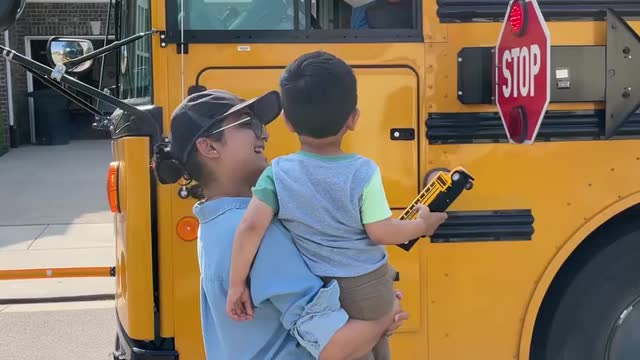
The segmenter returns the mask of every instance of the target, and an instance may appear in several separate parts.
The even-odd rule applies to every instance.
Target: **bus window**
[[[419,30],[419,0],[188,0],[168,0],[176,10],[178,29],[184,17],[184,31],[209,31],[213,30],[240,31],[280,30],[303,31],[319,31],[340,30],[361,31],[369,29],[406,30]],[[295,13],[299,14],[296,20]]]
[[[122,99],[146,99],[149,104],[151,101],[152,84],[151,79],[151,41],[150,37],[146,37],[123,47],[119,55],[120,61],[120,80],[119,97]],[[150,0],[124,0],[121,5],[121,18],[123,21],[121,27],[120,40],[151,29],[150,20]]]
[[[351,21],[350,25],[352,29],[410,29],[414,27],[414,21],[413,0],[375,0],[371,1],[353,0],[344,0],[352,6],[351,13]]]
[[[187,1],[177,0],[180,14],[185,13],[185,30],[287,30],[302,29],[306,28],[305,21],[306,17],[304,1],[298,1],[299,22],[295,25],[294,12],[295,0],[199,0]],[[178,16],[181,22],[182,14]]]

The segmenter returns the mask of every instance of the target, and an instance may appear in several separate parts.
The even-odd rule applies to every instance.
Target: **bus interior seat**
[[[370,29],[412,29],[414,21],[413,8],[412,0],[401,0],[395,3],[391,3],[386,0],[378,0],[367,9],[367,17]]]

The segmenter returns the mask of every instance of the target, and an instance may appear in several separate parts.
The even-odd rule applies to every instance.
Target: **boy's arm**
[[[275,184],[271,167],[267,167],[261,175],[252,191],[253,196],[244,215],[239,224],[234,237],[233,243],[229,284],[231,288],[244,286],[261,240],[265,232],[272,220],[275,214],[279,209]]]
[[[253,189],[253,196],[246,211],[237,228],[233,242],[229,282],[229,293],[227,297],[227,314],[237,321],[251,319],[253,315],[252,306],[246,284],[248,275],[253,261],[263,236],[278,209],[277,196],[271,168],[266,168]]]
[[[251,200],[246,211],[237,228],[233,242],[231,263],[230,276],[230,287],[244,286],[247,278],[254,258],[256,254],[262,238],[273,218],[274,212],[272,208],[254,196]]]
[[[421,216],[418,216],[416,220],[400,220],[392,218],[392,214],[386,198],[386,197],[379,168],[372,177],[369,183],[363,192],[361,209],[362,221],[368,236],[374,242],[381,245],[388,245],[401,244],[414,239],[424,236],[429,236],[433,234],[446,215],[438,213],[429,213],[428,208],[421,206]]]
[[[425,236],[431,235],[435,229],[432,231],[425,230],[427,226],[421,219],[411,220],[401,220],[390,218],[365,225],[365,230],[372,241],[380,245],[391,245],[400,244]]]

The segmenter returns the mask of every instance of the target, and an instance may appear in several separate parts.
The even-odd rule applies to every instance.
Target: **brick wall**
[[[28,2],[19,20],[10,30],[10,36],[11,48],[21,54],[25,54],[25,36],[81,36],[92,35],[91,26],[91,21],[101,21],[101,30],[100,34],[104,34],[108,7],[108,3],[32,3]],[[30,143],[30,130],[27,91],[27,79],[26,72],[16,65],[12,65],[12,72],[14,107],[14,113],[18,136],[18,144]],[[1,86],[0,91],[0,110],[8,118],[6,86]],[[0,84],[6,84],[4,61],[0,66]],[[112,25],[110,33],[114,33]]]

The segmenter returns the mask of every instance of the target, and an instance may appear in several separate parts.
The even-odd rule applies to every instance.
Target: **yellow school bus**
[[[640,78],[633,62],[640,58],[640,47],[635,31],[640,28],[640,1],[539,1],[551,35],[550,103],[534,145],[509,144],[496,106],[493,54],[509,4],[507,0],[379,0],[355,11],[350,0],[115,0],[111,9],[118,41],[139,34],[135,40],[113,45],[119,66],[117,86],[109,93],[85,87],[70,77],[76,63],[47,67],[37,66],[2,47],[5,55],[50,79],[51,86],[61,84],[83,91],[119,109],[108,116],[102,111],[96,126],[111,128],[113,136],[113,162],[109,168],[108,191],[116,236],[116,306],[118,325],[113,359],[204,359],[199,315],[199,274],[197,266],[193,184],[184,178],[173,184],[158,178],[153,166],[162,166],[162,148],[168,144],[171,111],[190,93],[219,87],[249,98],[276,88],[284,67],[303,53],[318,50],[330,51],[352,65],[357,75],[361,116],[357,131],[346,138],[346,149],[370,157],[380,165],[390,205],[398,217],[419,194],[431,170],[464,167],[475,179],[473,190],[464,192],[448,209],[449,219],[433,237],[420,240],[408,251],[396,246],[388,248],[393,266],[400,272],[396,287],[404,292],[403,306],[412,316],[391,339],[393,359],[466,360],[632,359],[640,353],[637,331],[640,321],[640,117],[636,112]],[[296,150],[297,141],[280,120],[269,126],[271,138],[267,153],[270,158]],[[20,1],[4,1],[0,9],[5,22],[17,13]],[[351,20],[364,9],[368,25],[363,28]],[[73,44],[72,40],[58,39],[50,45]]]

